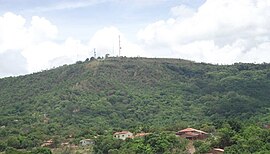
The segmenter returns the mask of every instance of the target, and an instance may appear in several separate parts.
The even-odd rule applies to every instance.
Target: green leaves
[[[114,129],[134,130],[141,126],[152,132],[159,130],[168,130],[175,131],[187,126],[197,126],[219,120],[222,122],[233,119],[240,121],[245,121],[252,117],[257,122],[270,122],[268,112],[270,96],[270,64],[246,64],[240,63],[232,65],[215,65],[199,63],[176,59],[117,58],[113,57],[102,60],[88,61],[75,64],[20,77],[0,79],[0,137],[4,143],[14,147],[26,147],[38,146],[45,140],[55,137],[66,138],[71,134],[75,139],[107,134]],[[128,146],[147,153],[166,152],[178,143],[172,144],[175,140],[159,134],[150,139]],[[243,129],[235,123],[220,132],[223,139],[221,145],[226,146],[234,144],[233,137]],[[19,146],[16,139],[9,137],[23,136],[26,140],[19,140]],[[214,128],[205,126],[205,128],[214,132]],[[8,140],[14,140],[13,144]],[[263,138],[265,144],[267,139]]]
[[[163,133],[155,133],[147,135],[143,137],[136,137],[133,139],[128,139],[124,141],[116,139],[113,139],[112,136],[102,136],[96,140],[96,143],[94,149],[95,153],[128,153],[137,153],[144,154],[165,153],[184,153],[185,151],[186,142],[173,134],[169,133],[161,132]]]

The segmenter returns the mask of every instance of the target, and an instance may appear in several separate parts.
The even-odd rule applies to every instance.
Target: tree
[[[223,148],[229,146],[230,146],[234,143],[232,138],[235,134],[235,130],[234,132],[231,127],[228,123],[226,123],[223,125],[223,129],[222,127],[219,131],[218,129],[219,134],[218,143],[216,144],[219,144],[215,146]]]
[[[5,151],[7,147],[7,144],[5,142],[1,141],[0,142],[0,152]]]
[[[32,151],[31,154],[52,154],[51,150],[48,148],[47,148],[41,147],[43,148],[38,148]]]
[[[195,140],[194,145],[196,149],[196,150],[195,154],[199,154],[208,153],[211,149],[210,144],[206,142],[200,141],[196,141]]]
[[[10,147],[8,147],[5,152],[5,154],[31,154],[31,153],[24,151],[20,151],[14,148]]]
[[[94,61],[95,59],[95,57],[91,57],[90,60],[90,61]]]
[[[12,136],[8,138],[7,142],[7,146],[15,148],[21,148],[21,146],[20,142],[18,138],[14,136]]]

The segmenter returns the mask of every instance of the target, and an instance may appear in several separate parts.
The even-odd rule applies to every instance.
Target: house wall
[[[184,133],[179,133],[175,134],[181,137],[184,138],[191,140],[199,140],[197,139],[201,140],[206,139],[208,137],[207,134],[204,134],[196,132],[190,132],[195,134],[197,135],[191,135]]]
[[[92,142],[94,141],[88,141],[84,140],[80,142],[82,146],[86,146],[94,143]]]
[[[119,134],[115,135],[116,138],[124,140],[129,137],[133,136],[133,134],[131,133],[127,133],[125,134]]]
[[[224,152],[214,150],[213,149],[212,154],[223,154]]]

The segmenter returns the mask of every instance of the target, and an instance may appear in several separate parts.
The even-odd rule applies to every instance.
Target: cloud
[[[70,0],[62,0],[60,1],[50,1],[42,4],[46,6],[38,6],[26,11],[33,12],[45,12],[57,10],[74,9],[82,8],[97,4],[111,1],[113,0],[78,0],[74,1]]]
[[[25,20],[22,16],[16,15],[12,13],[8,12],[9,13],[6,13],[2,16],[0,16],[0,53],[3,53],[5,50],[12,49],[16,50],[25,47],[28,43],[29,45],[29,39],[27,36],[27,30],[24,26],[26,21]]]
[[[180,6],[176,6],[172,8],[171,9],[170,11],[173,16],[178,18],[179,21],[179,18],[183,18],[190,17],[194,15],[195,11],[194,9],[189,7],[185,5],[178,5]]]
[[[176,6],[170,9],[171,16],[167,19],[154,22],[139,31],[137,35],[139,43],[130,42],[125,35],[117,27],[109,26],[98,30],[86,43],[72,37],[63,38],[59,36],[59,30],[57,26],[44,17],[34,16],[28,20],[22,16],[10,12],[0,15],[0,77],[34,72],[55,67],[60,65],[73,63],[93,56],[93,49],[95,48],[98,56],[103,56],[108,53],[114,56],[118,55],[119,43],[119,34],[121,37],[121,56],[171,57],[188,59],[203,62],[230,64],[236,62],[270,62],[270,0],[208,0],[196,10],[184,5]],[[149,0],[149,4],[155,1]],[[118,2],[118,0],[111,0]]]
[[[195,11],[192,9],[182,5],[172,8],[171,11],[173,16],[167,20],[161,20],[154,23],[150,24],[145,28],[139,31],[138,38],[144,46],[144,48],[155,50],[160,46],[166,47],[170,57],[174,57],[185,58],[193,60],[215,63],[232,63],[240,61],[251,62],[261,62],[263,61],[270,62],[270,59],[266,59],[265,56],[270,54],[265,51],[269,50],[267,45],[270,41],[270,15],[270,1],[268,0],[216,0],[208,0]],[[252,56],[253,52],[257,52],[253,58],[247,56]]]
[[[55,39],[57,37],[58,31],[57,27],[54,25],[49,21],[43,17],[33,16],[31,22],[31,27],[29,28],[29,32],[32,40],[36,41],[36,42],[49,39]]]
[[[95,48],[98,55],[104,55],[108,53],[111,55],[115,56],[119,56],[119,35],[120,37],[120,45],[121,47],[120,56],[146,56],[146,54],[142,48],[138,45],[127,40],[124,34],[119,31],[116,27],[110,26],[112,27],[106,27],[97,31],[93,36],[90,41],[89,44],[90,48],[93,49]]]
[[[29,72],[36,72],[41,70],[42,69],[46,69],[66,64],[70,64],[82,59],[82,57],[89,57],[88,52],[88,47],[80,42],[81,41],[71,38],[67,38],[64,43],[58,43],[51,41],[45,41],[29,46],[29,47],[22,50],[22,54],[26,57],[27,57],[28,67]]]
[[[27,62],[26,58],[22,56],[20,52],[15,50],[9,50],[3,53],[0,53],[0,77],[3,76],[19,75],[24,74],[28,72],[26,68],[27,64]]]
[[[57,26],[53,25],[50,21],[43,17],[33,16],[31,20],[28,25],[26,19],[19,15],[9,12],[0,17],[0,57],[1,61],[0,70],[0,77],[23,74],[27,73],[36,72],[41,70],[46,69],[65,64],[73,63],[83,56],[87,56],[87,45],[82,44],[80,41],[72,38],[68,38],[63,42],[57,41],[58,35],[58,31]],[[59,60],[61,56],[64,60]]]
[[[66,64],[74,63],[79,60],[85,60],[85,59],[93,56],[93,49],[96,48],[97,54],[99,56],[103,56],[108,53],[115,56],[118,55],[119,43],[119,34],[121,37],[121,55],[130,56],[142,56],[144,53],[142,49],[137,45],[128,41],[123,33],[122,33],[115,27],[106,27],[97,31],[89,40],[87,43],[82,43],[80,40],[69,37],[62,41],[58,41],[58,27],[43,17],[33,16],[29,22],[23,17],[9,12],[0,17],[0,77],[10,76],[36,72]]]

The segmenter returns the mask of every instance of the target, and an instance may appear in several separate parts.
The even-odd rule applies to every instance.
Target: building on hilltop
[[[177,135],[184,138],[191,140],[200,140],[204,139],[208,137],[208,133],[207,133],[203,131],[192,128],[188,128],[181,130],[176,133],[176,135]]]
[[[113,137],[119,139],[125,140],[127,138],[133,138],[133,133],[132,133],[128,131],[120,131],[122,132],[117,132],[113,134]]]

